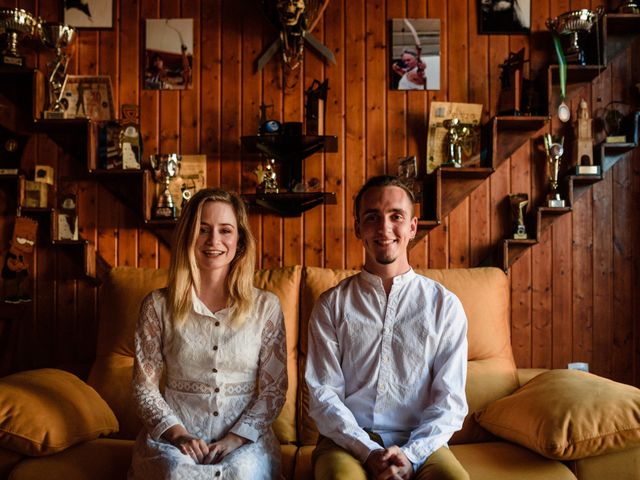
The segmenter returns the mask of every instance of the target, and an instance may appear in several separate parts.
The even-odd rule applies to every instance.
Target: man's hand
[[[385,454],[386,450],[381,448],[372,451],[369,455],[367,459],[364,464],[365,468],[374,479],[377,479],[380,474],[390,466],[390,463],[387,461],[383,461],[382,458]]]
[[[409,480],[414,474],[412,464],[400,448],[394,445],[384,450],[382,456],[380,457],[380,461],[389,465],[389,466],[375,477],[375,480]]]
[[[242,437],[231,432],[230,432],[218,441],[208,445],[208,453],[202,463],[205,464],[215,464],[221,462],[223,458],[236,449],[248,442],[246,438]]]

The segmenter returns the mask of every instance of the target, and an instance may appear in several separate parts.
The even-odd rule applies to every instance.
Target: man
[[[409,50],[405,50],[402,55],[400,62],[396,62],[393,66],[394,72],[401,76],[398,85],[398,90],[425,90],[426,88],[425,64],[421,60],[416,52]]]
[[[468,475],[446,447],[451,435],[460,428],[468,410],[464,391],[467,359],[466,318],[459,299],[439,284],[415,273],[409,265],[407,247],[417,232],[417,219],[414,215],[412,192],[396,177],[381,176],[370,179],[355,197],[355,233],[363,243],[366,255],[363,271],[324,293],[316,303],[310,319],[306,379],[310,394],[310,414],[317,424],[321,437],[313,454],[315,479],[363,480],[368,477],[375,480],[398,479],[468,479]]]

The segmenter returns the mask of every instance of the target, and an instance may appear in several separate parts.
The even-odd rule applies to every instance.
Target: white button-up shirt
[[[322,295],[314,307],[310,320],[306,379],[310,393],[310,414],[317,424],[319,432],[351,452],[364,463],[371,452],[382,447],[369,438],[367,431],[379,434],[385,446],[398,445],[416,467],[436,450],[446,444],[454,432],[460,429],[468,410],[465,394],[467,355],[467,321],[462,305],[456,296],[441,285],[411,270],[394,278],[391,290],[387,298],[381,278],[363,270],[360,274],[348,278]]]

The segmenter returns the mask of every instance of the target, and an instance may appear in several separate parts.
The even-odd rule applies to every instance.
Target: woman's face
[[[223,269],[228,272],[230,264],[235,257],[237,249],[239,236],[236,215],[231,205],[225,202],[213,201],[206,201],[202,208],[201,221],[195,247],[195,256],[198,267],[202,272]]]

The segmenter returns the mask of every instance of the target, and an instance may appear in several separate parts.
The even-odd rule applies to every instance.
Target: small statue
[[[470,130],[467,125],[461,123],[457,117],[443,121],[443,126],[448,130],[446,136],[446,146],[448,158],[447,162],[443,165],[453,166],[459,169],[462,165],[462,149],[465,139],[470,135]]]
[[[594,165],[593,156],[593,148],[592,119],[590,118],[589,109],[586,101],[583,97],[580,102],[578,110],[577,129],[576,154],[576,175],[595,174],[600,174],[599,166]]]
[[[321,82],[314,79],[310,87],[304,92],[307,97],[306,106],[306,135],[324,135],[324,123],[328,86],[328,78]]]
[[[517,194],[510,194],[509,198],[511,206],[511,212],[513,221],[515,226],[513,236],[514,239],[527,239],[528,237],[526,230],[524,219],[528,203],[528,195],[525,193],[521,193]]]
[[[26,217],[16,217],[13,235],[10,248],[6,255],[1,274],[3,280],[4,290],[4,303],[13,303],[30,302],[32,299],[30,291],[29,273],[28,269],[35,247],[38,222]]]

